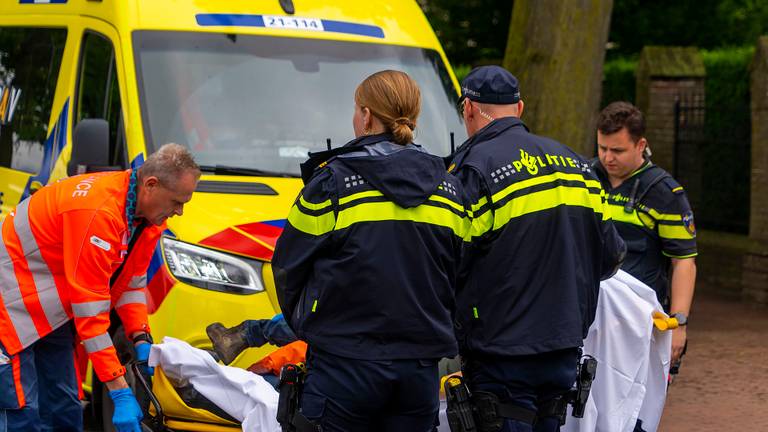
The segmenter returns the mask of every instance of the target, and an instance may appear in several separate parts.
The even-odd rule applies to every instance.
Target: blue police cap
[[[481,103],[505,105],[518,103],[520,99],[519,84],[518,79],[505,69],[499,66],[482,66],[472,70],[465,78],[462,83],[462,93],[461,100],[468,98],[473,101]]]

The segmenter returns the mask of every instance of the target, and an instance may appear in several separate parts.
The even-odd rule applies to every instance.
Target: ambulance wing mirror
[[[74,129],[71,157],[67,167],[67,172],[69,176],[100,171],[108,171],[115,170],[116,167],[109,167],[109,126],[107,121],[102,119],[82,119]]]

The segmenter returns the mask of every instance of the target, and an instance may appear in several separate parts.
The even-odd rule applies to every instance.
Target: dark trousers
[[[350,432],[361,431],[423,432],[432,431],[437,420],[439,405],[439,379],[436,359],[375,361],[349,359],[310,349],[308,356],[308,369],[301,401],[301,411],[306,418],[321,425],[324,432],[341,431]]]
[[[29,347],[13,356],[9,356],[2,346],[2,355],[10,359],[7,364],[0,364],[0,431],[22,431],[26,432],[49,431],[81,431],[83,427],[83,411],[79,400],[74,358],[74,338],[71,324],[65,324]],[[16,390],[19,386],[22,390],[25,407],[18,409],[19,398]],[[2,428],[4,416],[7,423],[6,430]],[[18,371],[14,373],[14,362]]]
[[[578,357],[578,350],[574,348],[533,355],[510,357],[492,357],[467,354],[463,356],[463,374],[471,391],[485,391],[495,394],[502,403],[511,403],[529,410],[538,411],[541,404],[551,400],[568,391],[575,382]],[[539,419],[534,426],[521,421],[506,419],[501,432],[554,432],[560,430],[558,419],[553,417]]]
[[[246,320],[246,339],[250,347],[259,347],[267,343],[270,343],[277,346],[282,346],[287,345],[297,340],[297,338],[281,314],[270,319],[252,320]]]

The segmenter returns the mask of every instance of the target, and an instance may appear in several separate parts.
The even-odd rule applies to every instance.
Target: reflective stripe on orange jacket
[[[10,354],[17,353],[73,318],[77,332],[100,380],[106,382],[124,374],[125,370],[120,363],[108,332],[110,310],[115,307],[128,334],[148,328],[145,291],[147,266],[164,226],[145,228],[127,260],[116,283],[110,288],[110,279],[125,259],[128,246],[128,233],[125,212],[125,203],[130,171],[75,176],[45,187],[23,202],[3,221],[0,239],[0,340]]]

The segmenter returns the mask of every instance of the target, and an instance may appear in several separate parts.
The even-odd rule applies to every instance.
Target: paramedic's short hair
[[[160,147],[155,153],[151,154],[139,169],[137,175],[140,180],[148,176],[155,176],[165,187],[173,187],[177,179],[185,173],[190,173],[199,178],[201,172],[199,167],[186,147],[173,143],[169,143]]]

